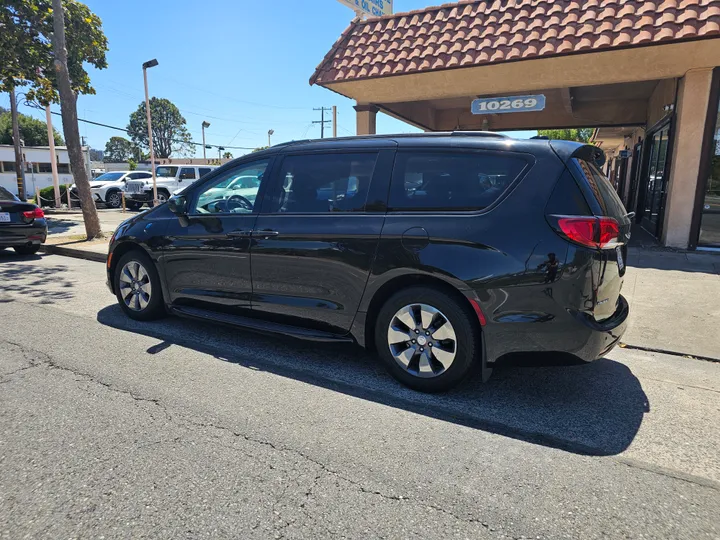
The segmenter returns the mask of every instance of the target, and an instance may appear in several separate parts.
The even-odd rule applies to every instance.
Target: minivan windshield
[[[156,177],[174,177],[177,175],[178,167],[174,166],[160,166],[156,168]]]
[[[110,173],[105,173],[92,180],[94,182],[111,182],[116,181],[123,177],[125,173],[121,172],[112,172]]]

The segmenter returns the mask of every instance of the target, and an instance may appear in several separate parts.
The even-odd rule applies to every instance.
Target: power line
[[[321,130],[321,139],[324,138],[324,131],[326,123],[331,123],[331,120],[325,120],[325,111],[332,111],[332,108],[320,107],[322,108],[315,108],[312,110],[321,112],[321,120],[317,121],[313,121],[313,124],[320,124]]]
[[[129,134],[127,129],[102,123],[84,119],[78,117],[78,121],[93,125],[124,132],[124,133]],[[204,145],[200,142],[188,141],[173,139],[168,139],[173,142],[184,144],[188,144],[201,147]],[[225,146],[223,147],[227,149],[250,150],[254,150],[254,147]],[[219,145],[207,144],[206,146],[220,148],[224,145]],[[51,113],[57,116],[61,116],[60,112],[51,111]]]

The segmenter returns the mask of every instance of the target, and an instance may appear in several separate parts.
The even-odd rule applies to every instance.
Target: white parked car
[[[144,181],[153,177],[149,171],[114,171],[105,173],[90,181],[90,185],[93,198],[96,203],[103,203],[111,208],[119,208],[122,203],[122,193],[125,189],[126,183],[130,181]],[[74,199],[78,199],[76,184],[71,185],[71,193]],[[130,206],[140,207],[135,204]]]
[[[173,194],[187,187],[201,177],[218,167],[206,165],[161,165],[156,167],[157,196],[160,203],[165,202]],[[128,181],[125,189],[126,199],[129,204],[139,207],[146,203],[152,205],[153,196],[152,175],[148,179],[136,181]]]

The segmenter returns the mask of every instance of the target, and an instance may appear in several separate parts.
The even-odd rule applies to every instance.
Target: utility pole
[[[332,108],[332,118],[333,134],[333,138],[337,138],[337,106],[333,105]]]
[[[57,162],[51,112],[50,105],[46,105],[45,107],[48,136],[48,141],[50,153],[51,169],[52,173],[55,201],[55,207],[60,208],[62,203],[61,200]],[[41,201],[37,201],[38,206],[42,206]]]
[[[144,81],[145,99],[148,134],[148,143],[150,155],[150,163],[153,185],[153,207],[158,206],[157,193],[157,181],[154,162],[155,158],[154,154],[153,139],[151,120],[151,114],[149,97],[147,75],[147,69],[154,67],[158,65],[157,59],[153,59],[142,64]]]
[[[21,200],[25,200],[24,166],[21,147],[21,143],[18,118],[18,112],[14,85],[9,90],[10,99],[13,139],[15,158],[15,165],[17,182],[18,196]]]
[[[218,149],[218,159],[221,160],[221,152],[225,150],[225,148],[221,146],[219,146]]]
[[[320,108],[315,108],[312,110],[316,111],[320,111],[321,113],[321,120],[319,121],[314,121],[311,123],[316,124],[320,124],[321,128],[321,138],[324,138],[324,132],[325,124],[330,122],[330,120],[325,120],[325,111],[330,111],[333,109],[322,107]]]

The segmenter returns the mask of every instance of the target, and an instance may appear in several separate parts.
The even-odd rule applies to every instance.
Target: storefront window
[[[711,160],[710,175],[707,182],[702,209],[701,224],[699,240],[700,245],[720,246],[720,104],[719,106],[715,126]]]

